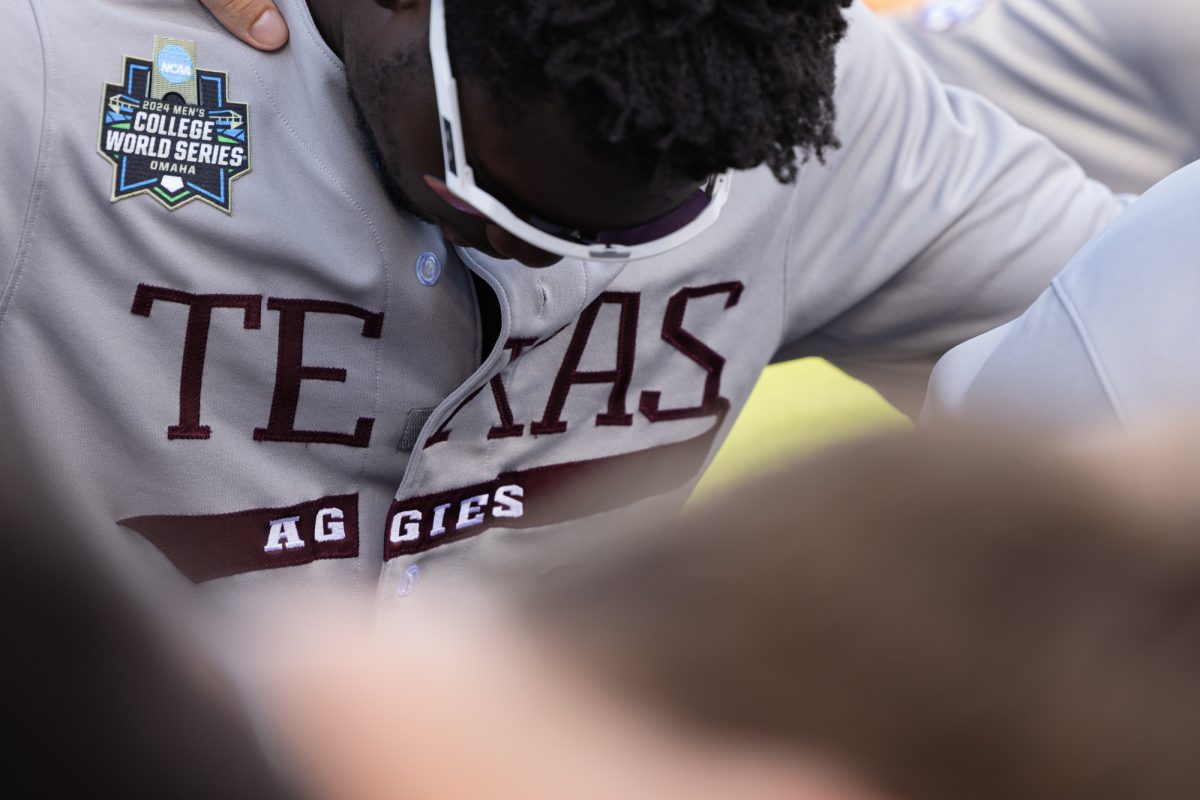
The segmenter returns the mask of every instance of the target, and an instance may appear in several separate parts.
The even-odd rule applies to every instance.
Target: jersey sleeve
[[[929,423],[949,419],[984,420],[1054,434],[1077,431],[1115,421],[1131,428],[1175,417],[1192,418],[1200,404],[1200,369],[1196,369],[1195,342],[1200,339],[1200,231],[1195,224],[1195,209],[1200,207],[1200,167],[1198,163],[1180,170],[1154,187],[1074,258],[1035,305],[1016,321],[953,350],[935,369],[924,417]]]
[[[921,421],[924,426],[958,422],[984,423],[1029,432],[1064,435],[1118,422],[1118,412],[1107,381],[1066,298],[1057,286],[1051,288],[1020,318],[954,349],[935,367]]]
[[[869,382],[909,414],[919,410],[932,366],[949,348],[1017,317],[1034,301],[1078,249],[1122,210],[1124,203],[1103,186],[1087,178],[1080,167],[1045,138],[1025,128],[979,95],[942,85],[925,63],[858,3],[850,11],[851,31],[839,54],[838,129],[842,146],[823,165],[812,163],[802,174],[798,199],[791,208],[793,231],[786,259],[785,336],[779,359],[821,355]]]
[[[4,297],[15,265],[33,191],[44,118],[45,74],[42,43],[30,0],[17,0],[6,5],[0,25],[0,72],[5,82],[3,112],[0,116],[0,283],[0,301]]]

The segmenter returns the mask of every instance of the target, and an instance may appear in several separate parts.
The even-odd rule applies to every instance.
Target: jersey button
[[[401,580],[397,593],[400,597],[408,597],[414,592],[420,577],[421,571],[419,565],[414,563],[408,567]]]
[[[431,287],[437,284],[440,279],[442,272],[442,266],[440,260],[435,253],[427,252],[419,256],[416,263],[416,273],[419,280],[423,285]]]

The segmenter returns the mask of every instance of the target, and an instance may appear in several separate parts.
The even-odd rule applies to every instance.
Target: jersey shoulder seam
[[[22,272],[22,267],[28,255],[34,219],[37,212],[46,169],[46,150],[50,124],[49,100],[52,70],[50,54],[46,44],[43,28],[44,22],[33,0],[26,1],[36,29],[42,65],[42,90],[39,131],[33,178],[29,191],[24,217],[17,235],[16,246],[8,274],[0,288],[0,326],[2,326]]]
[[[1089,364],[1118,420],[1123,427],[1127,425],[1128,417],[1107,371],[1104,367],[1103,361],[1080,311],[1059,279],[1055,278],[1050,285],[1057,301],[1065,313],[1075,333],[1087,354]]]

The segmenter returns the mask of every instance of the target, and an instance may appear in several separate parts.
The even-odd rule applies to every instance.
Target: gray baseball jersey
[[[455,585],[490,569],[524,565],[571,532],[603,531],[620,509],[679,504],[721,442],[764,366],[775,359],[822,355],[869,379],[910,408],[919,407],[932,364],[948,348],[1019,315],[1080,246],[1121,211],[1122,204],[1049,143],[974,94],[947,88],[867,11],[856,5],[839,61],[840,149],[784,187],[764,169],[738,175],[720,223],[696,241],[662,258],[625,265],[567,262],[540,271],[447,248],[435,231],[397,216],[388,204],[355,131],[342,67],[320,38],[302,0],[283,0],[293,27],[292,45],[281,54],[259,54],[223,33],[193,0],[70,3],[22,0],[9,9],[0,36],[0,66],[8,83],[0,149],[6,184],[0,199],[0,370],[16,410],[5,429],[36,441],[42,459],[104,549],[125,562],[167,567],[227,597],[267,600],[377,589],[389,603],[420,584]],[[484,353],[471,270],[497,295],[503,319],[497,348]]]
[[[891,17],[902,36],[925,57],[945,81],[985,94],[1024,124],[1044,133],[1078,160],[1089,174],[1119,191],[1140,192],[1200,156],[1200,95],[1195,86],[1200,67],[1200,4],[1190,0],[928,0],[913,12]]]
[[[1184,412],[1193,415],[1200,406],[1200,371],[1195,369],[1194,346],[1200,338],[1200,228],[1196,223],[1200,200],[1200,161],[1157,185],[1075,257],[1038,301],[1021,318],[952,350],[936,368],[923,420],[932,423],[949,419],[984,420],[1063,435],[1107,424],[1139,425]]]

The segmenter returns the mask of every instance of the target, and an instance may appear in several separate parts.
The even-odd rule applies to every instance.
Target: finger
[[[265,50],[275,50],[281,47],[287,42],[289,35],[288,27],[282,15],[272,0],[201,0],[223,26],[239,38],[254,47]]]

